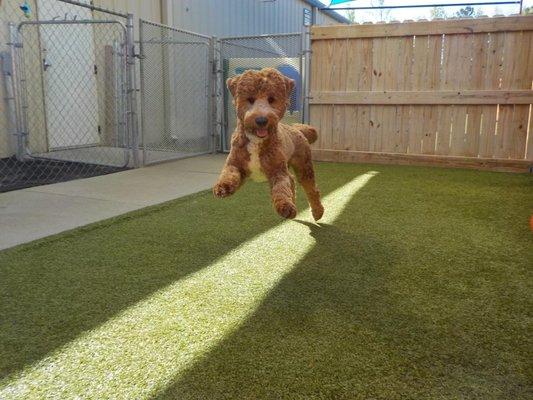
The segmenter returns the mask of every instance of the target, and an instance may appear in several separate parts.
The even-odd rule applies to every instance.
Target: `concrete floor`
[[[225,155],[209,155],[185,159],[128,171],[102,176],[42,186],[0,194],[0,250],[108,218],[148,206],[160,203],[210,188],[214,184],[225,159]]]

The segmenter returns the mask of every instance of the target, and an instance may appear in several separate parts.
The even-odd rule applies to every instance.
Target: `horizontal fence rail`
[[[312,40],[325,39],[340,39],[394,37],[428,35],[459,34],[501,32],[505,31],[509,32],[524,31],[531,30],[531,17],[517,16],[512,17],[502,17],[471,19],[439,20],[410,22],[399,22],[384,24],[337,25],[325,26],[316,26],[311,29]]]
[[[439,104],[443,105],[458,104],[533,104],[533,91],[529,90],[512,90],[508,91],[500,90],[463,90],[459,91],[449,90],[444,91],[386,91],[382,92],[364,91],[336,92],[321,91],[311,93],[310,98],[310,104],[400,104],[404,105],[415,104]]]
[[[318,27],[311,28],[312,50],[311,77],[309,98],[311,122],[320,129],[320,139],[314,146],[315,158],[333,161],[364,161],[443,164],[499,169],[524,169],[533,162],[533,140],[530,133],[531,105],[533,101],[533,16],[521,16],[460,20]]]

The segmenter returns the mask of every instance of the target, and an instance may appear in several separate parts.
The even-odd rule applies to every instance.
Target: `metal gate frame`
[[[216,37],[209,36],[142,19],[139,19],[140,86],[141,114],[141,133],[142,143],[143,165],[148,165],[205,154],[216,152],[216,68],[215,49]],[[148,151],[146,143],[148,128],[146,120],[146,115],[149,111],[147,108],[147,94],[146,81],[147,65],[145,65],[146,55],[146,43],[166,45],[179,44],[186,44],[188,43],[207,46],[207,56],[206,60],[207,76],[207,108],[205,117],[207,130],[206,135],[209,147],[206,151],[199,152],[195,152],[190,155],[177,154],[158,160],[150,160],[148,156]],[[169,40],[162,40],[158,43],[151,40],[147,42],[145,36],[145,25],[161,28],[173,33],[177,33],[199,38],[202,41],[196,42],[192,42]],[[175,152],[179,151],[175,148],[169,149],[169,153]],[[164,109],[165,117],[168,117]]]
[[[30,133],[28,127],[28,104],[27,100],[28,92],[26,83],[27,79],[21,52],[24,45],[22,38],[23,29],[27,26],[33,26],[90,25],[116,24],[122,32],[123,42],[119,44],[123,49],[123,53],[120,58],[121,81],[121,85],[124,89],[120,91],[116,102],[121,105],[117,110],[119,121],[117,130],[120,125],[124,126],[124,137],[125,141],[123,165],[117,167],[125,167],[129,164],[131,143],[131,125],[128,116],[127,104],[128,88],[128,60],[129,56],[128,47],[128,29],[122,22],[113,20],[68,20],[50,21],[44,20],[42,21],[24,21],[16,25],[10,22],[10,53],[12,74],[10,79],[14,112],[17,142],[17,156],[18,160],[40,159],[39,155],[33,155],[27,145]],[[54,157],[46,157],[47,160],[54,160]],[[56,161],[66,161],[61,158]]]

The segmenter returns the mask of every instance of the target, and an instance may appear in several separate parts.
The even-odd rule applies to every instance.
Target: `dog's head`
[[[294,87],[294,81],[286,77],[277,70],[270,68],[265,68],[259,71],[248,70],[241,74],[227,80],[227,85],[233,96],[238,119],[241,121],[247,135],[257,138],[263,139],[273,134],[276,130],[278,122],[282,119],[287,107],[289,103],[290,95]]]

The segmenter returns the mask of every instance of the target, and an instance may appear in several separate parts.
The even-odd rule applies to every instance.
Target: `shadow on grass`
[[[385,277],[387,268],[394,265],[384,265],[377,254],[390,250],[376,238],[365,236],[356,238],[331,225],[315,225],[301,221],[310,227],[310,233],[317,241],[314,248],[280,283],[268,296],[257,311],[234,333],[190,369],[172,386],[154,398],[161,399],[206,399],[329,398],[342,394],[346,396],[353,387],[351,382],[355,371],[365,371],[364,360],[375,359],[378,346],[369,346],[378,327],[368,325],[369,320],[383,309],[389,307],[381,282]],[[353,260],[349,264],[341,259]],[[385,353],[378,357],[388,357]]]
[[[447,214],[434,218],[417,219],[432,192],[413,185],[412,196],[398,197],[404,183],[381,173],[360,191],[333,225],[316,225],[302,221],[316,241],[314,247],[272,291],[255,312],[240,328],[182,374],[164,391],[153,396],[158,399],[332,399],[477,398],[526,398],[531,388],[523,371],[527,364],[526,345],[515,347],[524,331],[520,306],[515,307],[524,293],[523,276],[510,277],[497,266],[487,270],[486,263],[492,261],[482,246],[478,248],[468,240],[468,231]],[[516,286],[507,290],[501,302],[496,291],[504,285]],[[435,200],[430,206],[436,212],[450,206]],[[515,266],[523,267],[524,259],[519,259]],[[398,219],[397,210],[401,210],[405,218]]]
[[[0,253],[0,379],[38,361],[56,349],[78,337],[82,333],[96,328],[120,312],[145,298],[159,289],[207,266],[244,242],[282,222],[270,205],[267,187],[249,182],[237,195],[223,201],[214,200],[210,193],[196,195],[161,206],[131,214],[85,228],[9,250]],[[339,177],[324,185],[323,190],[325,194],[345,183],[350,177]],[[299,195],[299,207],[305,208],[304,197]]]

